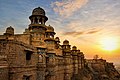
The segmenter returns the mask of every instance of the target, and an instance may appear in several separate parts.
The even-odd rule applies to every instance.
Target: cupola
[[[14,28],[12,28],[11,26],[6,29],[6,33],[3,34],[7,35],[14,35]]]

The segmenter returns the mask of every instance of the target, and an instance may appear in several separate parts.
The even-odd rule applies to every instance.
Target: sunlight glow
[[[105,37],[107,38],[102,39],[100,42],[102,49],[109,51],[111,51],[116,50],[118,46],[117,45],[117,39],[115,38],[109,37]]]

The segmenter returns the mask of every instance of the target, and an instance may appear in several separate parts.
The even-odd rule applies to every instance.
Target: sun
[[[118,46],[117,45],[117,39],[115,38],[110,37],[106,37],[106,38],[101,39],[100,44],[103,50],[111,51],[116,50]]]

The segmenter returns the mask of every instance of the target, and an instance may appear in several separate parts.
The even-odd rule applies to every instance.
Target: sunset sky
[[[33,9],[37,7],[41,7],[42,8],[46,11],[46,15],[48,18],[46,25],[50,25],[49,24],[55,28],[56,36],[60,37],[61,43],[62,45],[62,41],[66,39],[69,40],[71,45],[74,46],[74,45],[78,47],[82,52],[84,52],[86,58],[93,58],[93,56],[97,54],[101,58],[106,59],[111,62],[118,63],[120,63],[119,60],[120,62],[120,0],[0,0],[0,34],[3,34],[5,31],[6,27],[11,26],[15,28],[15,33],[19,34],[23,33],[25,28],[27,28],[30,23],[29,17],[31,14]],[[114,50],[110,50],[108,49],[109,47],[113,49]]]

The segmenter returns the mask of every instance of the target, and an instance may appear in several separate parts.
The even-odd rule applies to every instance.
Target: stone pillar
[[[35,23],[35,17],[31,18],[34,20],[30,22],[33,24]]]
[[[37,17],[37,21],[39,25],[40,23],[40,17]]]
[[[44,20],[46,19],[42,18],[42,20],[41,24],[45,24],[45,21]]]

